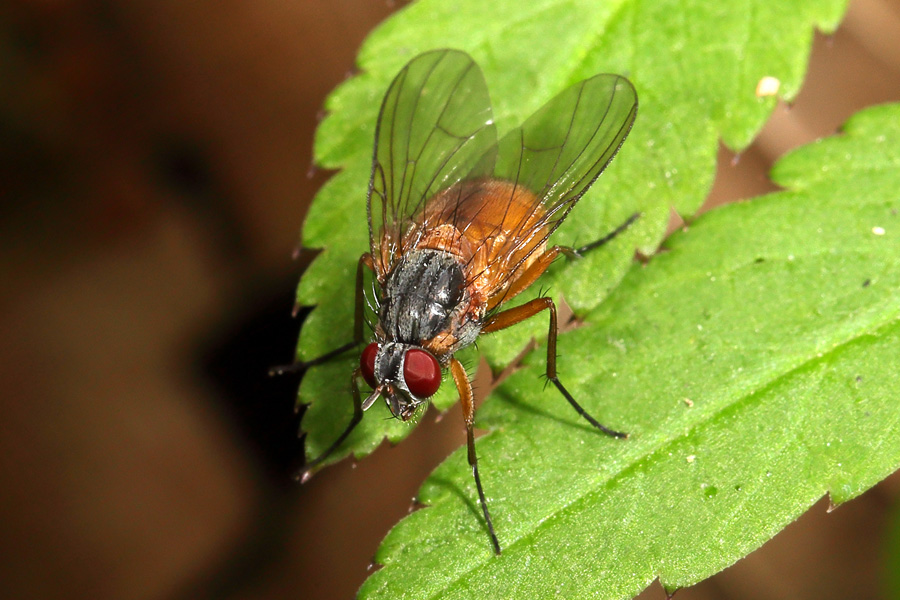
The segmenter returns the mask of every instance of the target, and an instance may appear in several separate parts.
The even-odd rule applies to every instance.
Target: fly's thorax
[[[450,333],[454,323],[461,321],[469,301],[464,270],[459,258],[450,252],[430,249],[416,249],[405,254],[388,275],[383,288],[384,296],[379,309],[379,324],[388,340],[410,344],[420,345],[443,334]]]

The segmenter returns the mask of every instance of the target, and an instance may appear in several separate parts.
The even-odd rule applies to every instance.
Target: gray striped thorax
[[[468,302],[468,294],[465,288],[465,277],[458,259],[451,253],[439,250],[424,249],[407,252],[398,262],[388,277],[383,290],[384,296],[379,309],[379,320],[388,340],[416,345],[420,345],[450,328],[454,315],[465,309]]]

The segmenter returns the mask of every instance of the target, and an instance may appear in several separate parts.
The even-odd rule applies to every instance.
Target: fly
[[[371,248],[357,261],[354,341],[313,360],[273,370],[279,372],[303,370],[361,345],[364,340],[364,270],[373,271],[377,287],[373,305],[376,315],[371,342],[365,346],[351,378],[354,413],[344,432],[319,456],[309,462],[302,474],[303,480],[344,441],[376,400],[383,397],[393,415],[407,421],[439,388],[444,370],[449,369],[462,403],[466,427],[468,456],[494,553],[501,552],[479,475],[474,434],[475,407],[471,383],[463,366],[453,355],[483,334],[499,331],[545,311],[549,314],[546,375],[576,411],[593,426],[608,435],[621,438],[627,435],[604,426],[584,410],[559,380],[556,369],[557,313],[553,299],[543,296],[507,310],[503,305],[533,284],[559,255],[577,256],[602,245],[621,233],[639,216],[635,214],[608,235],[580,249],[548,244],[548,239],[612,159],[632,127],[637,109],[637,94],[631,83],[620,75],[602,74],[583,81],[561,92],[516,129],[498,141],[488,91],[481,70],[465,52],[438,49],[417,56],[399,72],[385,95],[377,122],[373,163],[366,201]],[[372,391],[363,399],[358,385],[361,377]]]

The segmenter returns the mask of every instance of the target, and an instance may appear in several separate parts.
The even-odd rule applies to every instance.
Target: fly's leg
[[[489,310],[502,303],[507,302],[532,285],[538,278],[560,254],[573,258],[580,258],[587,252],[605,245],[627,229],[630,225],[640,217],[640,213],[634,213],[624,222],[611,232],[598,240],[576,249],[566,246],[553,246],[547,249],[513,282],[505,293],[495,297],[488,305]]]
[[[309,361],[298,361],[290,365],[278,366],[270,369],[269,374],[271,376],[293,373],[305,372],[309,367],[324,363],[358,346],[363,340],[363,331],[365,300],[364,291],[364,266],[375,272],[374,259],[370,253],[364,253],[360,258],[357,264],[354,332],[353,340]]]
[[[501,550],[492,522],[488,508],[479,473],[475,446],[474,429],[474,419],[475,411],[473,394],[470,381],[464,367],[455,357],[450,360],[450,370],[460,396],[466,425],[468,462],[472,469],[482,509],[495,554],[499,555]]]
[[[602,246],[609,242],[622,233],[635,221],[640,217],[640,213],[634,213],[624,222],[615,229],[603,237],[593,242],[579,248],[575,249],[564,247],[560,247],[560,251],[570,257],[580,257],[589,251],[593,250]]]
[[[544,310],[549,310],[550,318],[547,346],[546,376],[556,387],[576,411],[593,426],[608,435],[619,438],[625,438],[628,434],[613,430],[600,423],[586,411],[573,397],[558,379],[556,367],[556,353],[558,329],[556,306],[550,297],[541,297],[530,301],[525,304],[497,313],[486,321],[482,329],[483,334],[498,331],[514,325],[539,313]],[[545,255],[559,247],[554,247],[539,259],[536,265]]]
[[[363,416],[364,411],[360,395],[359,387],[357,382],[360,375],[360,369],[356,368],[351,377],[351,381],[354,411],[352,418],[345,429],[337,439],[325,450],[317,457],[307,463],[303,470],[297,473],[296,477],[301,483],[305,483],[311,476],[316,467],[332,454],[350,434],[361,421]]]
[[[556,351],[558,330],[557,313],[553,300],[547,296],[533,300],[523,305],[500,312],[487,319],[482,329],[483,334],[505,329],[533,316],[544,310],[550,310],[550,319],[547,346],[547,359],[546,376],[579,414],[593,426],[608,435],[619,438],[627,437],[626,433],[613,430],[600,423],[578,403],[559,380],[556,369]],[[589,244],[577,249],[561,246],[553,246],[540,255],[510,286],[506,292],[488,307],[493,308],[501,302],[509,300],[534,283],[537,279],[561,253],[571,257],[578,257],[607,243],[626,230],[641,214],[635,212],[623,223],[607,235]]]
[[[374,259],[370,253],[365,253],[359,258],[356,275],[356,287],[354,333],[353,341],[336,348],[322,355],[307,361],[299,361],[289,365],[271,368],[269,375],[278,375],[289,373],[305,372],[309,367],[326,362],[358,346],[363,340],[363,331],[365,299],[364,294],[364,266],[375,272]],[[296,474],[296,478],[305,483],[311,476],[313,471],[340,446],[362,419],[364,410],[357,381],[360,373],[359,368],[352,373],[351,381],[354,410],[353,416],[345,429],[337,439],[320,455],[306,464],[303,470]]]

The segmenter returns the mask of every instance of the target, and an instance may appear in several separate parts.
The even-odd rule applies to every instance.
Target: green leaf
[[[536,352],[526,367],[504,382],[478,414],[478,423],[492,432],[477,441],[482,477],[504,554],[493,556],[463,448],[450,457],[424,484],[419,499],[429,506],[409,516],[390,532],[375,559],[384,566],[363,585],[361,598],[620,598],[633,596],[657,577],[669,591],[696,583],[753,551],[827,493],[836,505],[860,494],[900,466],[900,383],[896,366],[900,337],[900,104],[866,110],[849,121],[842,135],[798,150],[778,163],[773,177],[788,190],[709,212],[667,241],[665,250],[643,267],[633,269],[604,303],[587,315],[584,326],[560,339],[562,381],[594,416],[633,435],[627,441],[604,437],[578,418],[552,387],[541,389],[544,359]]]
[[[315,151],[319,165],[342,170],[318,194],[302,232],[306,247],[324,248],[303,278],[296,297],[300,304],[317,306],[304,325],[296,356],[309,359],[352,339],[355,263],[367,247],[365,200],[378,107],[391,79],[408,60],[429,48],[452,47],[468,51],[483,69],[491,95],[499,135],[511,130],[565,86],[603,71],[626,74],[638,88],[640,104],[636,125],[617,157],[550,241],[577,246],[601,237],[638,210],[642,218],[612,243],[578,261],[555,264],[520,302],[548,288],[554,296],[562,295],[581,317],[599,304],[632,267],[634,247],[652,255],[663,237],[672,207],[686,217],[698,209],[712,183],[719,138],[736,149],[746,146],[771,113],[777,99],[756,97],[756,83],[765,75],[779,78],[783,98],[792,99],[801,85],[814,27],[832,31],[846,7],[846,0],[745,1],[737,9],[700,0],[659,2],[575,0],[539,0],[532,2],[464,0],[422,0],[397,13],[368,38],[357,60],[362,73],[341,85],[327,100],[329,115],[318,128]],[[303,420],[308,456],[315,457],[334,440],[351,415],[349,377],[356,359],[352,356],[328,369],[311,369],[303,380],[299,401],[312,403]],[[546,337],[547,321],[539,317],[478,341],[480,349],[495,370],[508,363],[532,337]],[[395,442],[409,433],[410,425],[391,420],[383,413],[367,414],[363,424],[329,460],[369,453],[386,436]],[[454,403],[453,385],[444,385],[434,403],[441,408]]]

